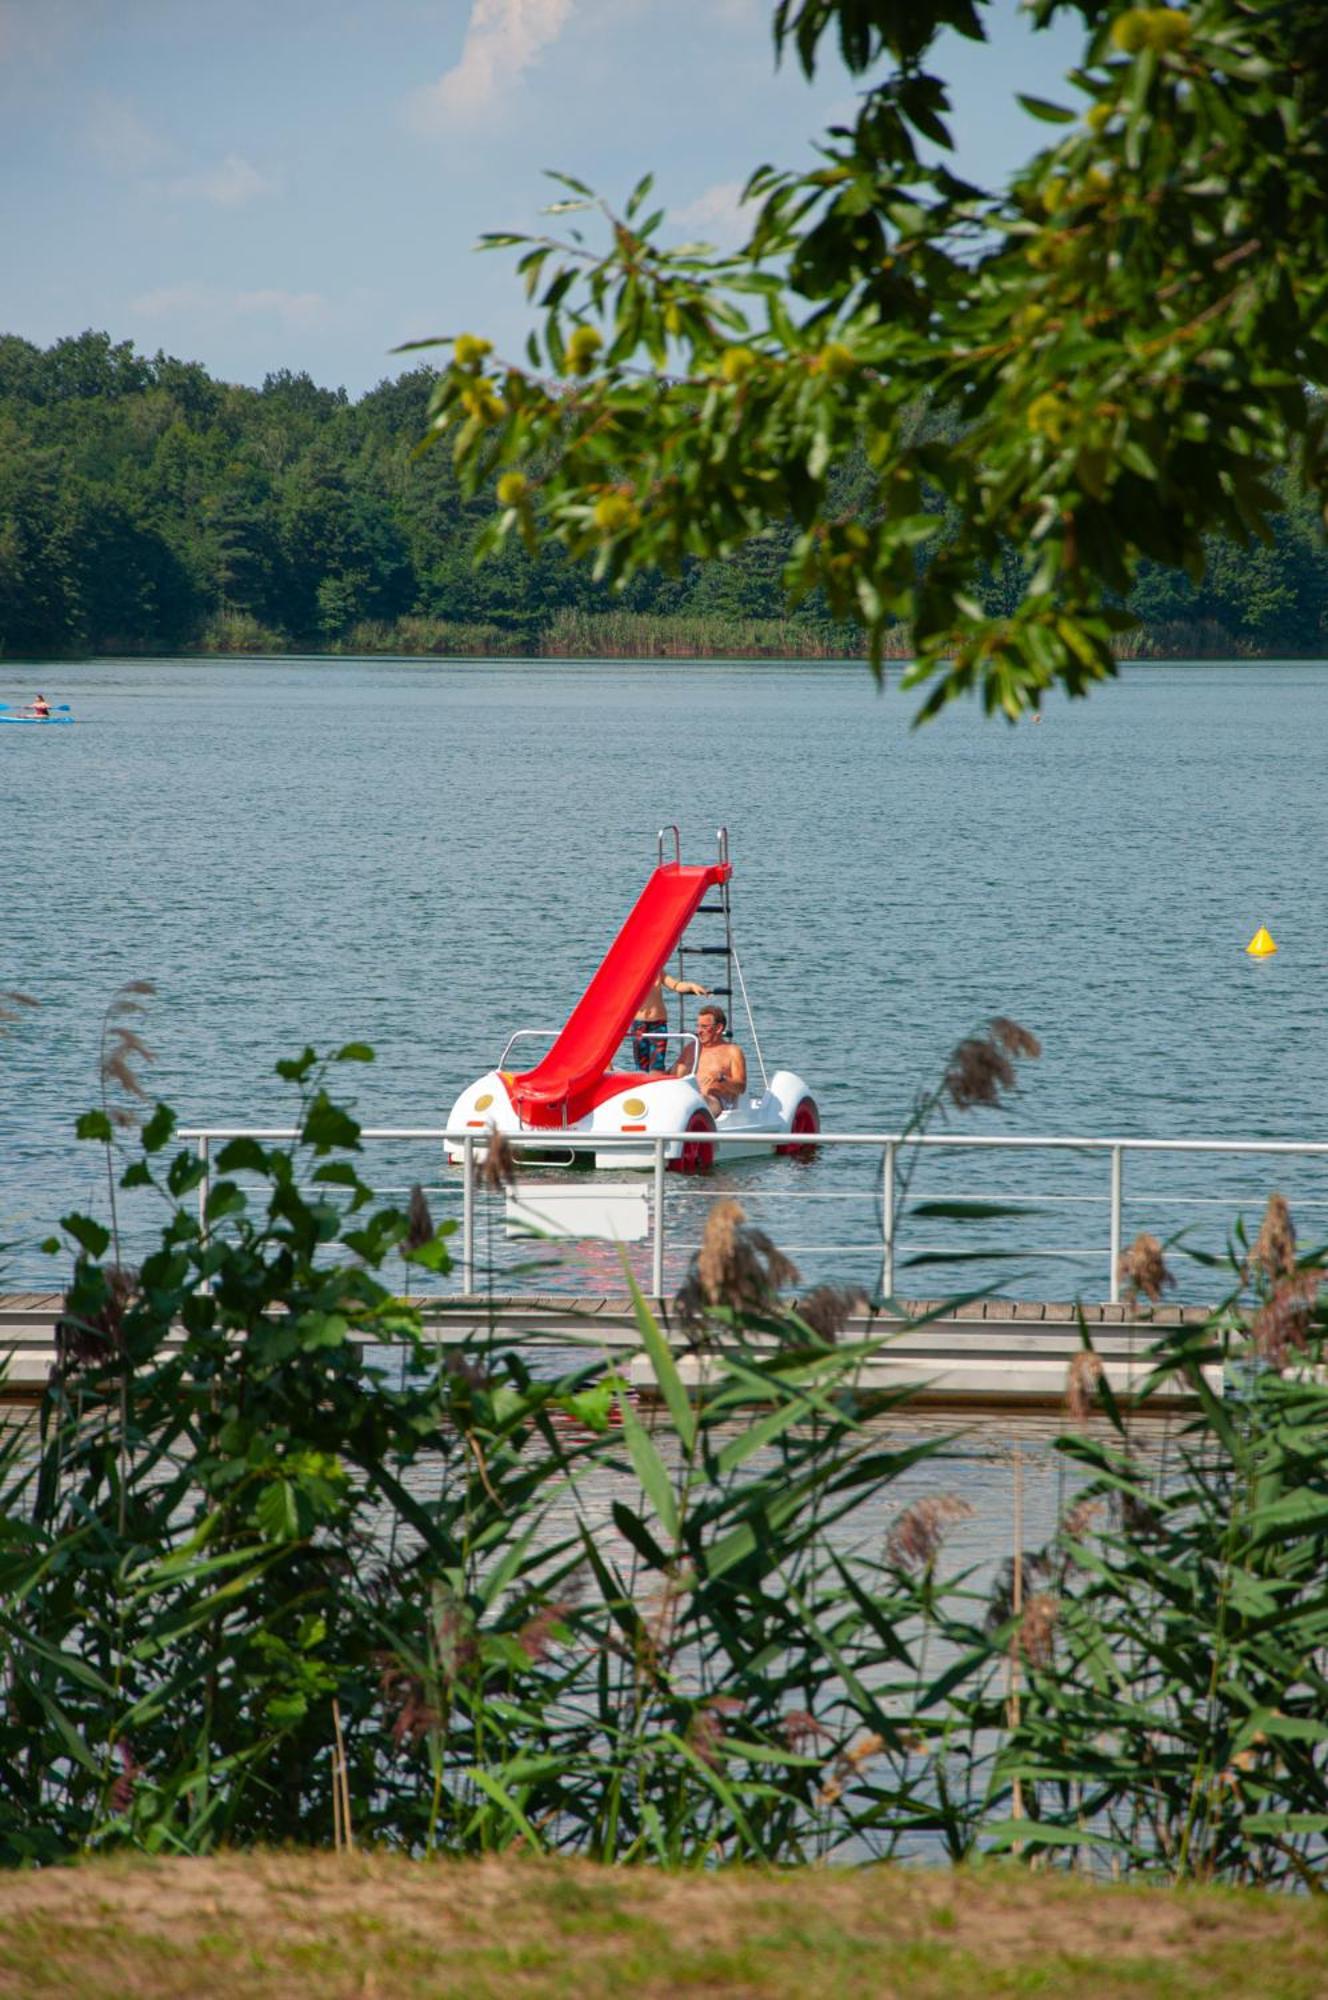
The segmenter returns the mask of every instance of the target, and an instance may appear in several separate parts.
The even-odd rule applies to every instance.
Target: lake
[[[159,989],[139,1027],[157,1056],[151,1084],[189,1122],[281,1123],[290,1106],[271,1064],[305,1045],[370,1040],[379,1061],[347,1075],[366,1123],[441,1124],[459,1086],[495,1061],[511,1028],[561,1023],[641,887],[663,822],[680,822],[687,859],[710,858],[718,824],[731,831],[735,930],[767,1062],[807,1076],[829,1129],[897,1128],[958,1039],[991,1013],[1010,1014],[1040,1034],[1045,1051],[1006,1112],[951,1116],[950,1130],[1307,1139],[1324,1136],[1328,1070],[1322,1006],[1328,951],[1320,749],[1328,720],[1328,672],[1307,664],[1134,665],[1085,703],[1053,698],[1040,725],[993,723],[966,707],[914,731],[909,697],[877,691],[862,665],[276,660],[4,664],[0,698],[70,701],[79,724],[0,738],[0,863],[6,888],[0,983],[36,995],[42,1008],[0,1045],[0,1238],[28,1246],[70,1202],[98,1202],[98,1160],[69,1141],[74,1114],[94,1101],[101,1011],[121,981],[148,977]],[[872,1280],[879,1227],[865,1195],[852,1258],[826,1256],[828,1206],[847,1170],[824,1157],[811,1168],[733,1169],[749,1205],[800,1243],[805,1270]],[[1126,1228],[1190,1226],[1219,1241],[1238,1194],[1256,1211],[1272,1180],[1294,1191],[1305,1237],[1323,1228],[1324,1169],[1190,1166],[1186,1214],[1167,1206],[1175,1187],[1136,1176]],[[1047,1205],[1039,1229],[1063,1260],[996,1273],[1004,1288],[1104,1296],[1105,1261],[1066,1253],[1105,1242],[1104,1216],[1071,1207],[1066,1168],[1032,1164],[1017,1171]],[[43,1260],[25,1246],[10,1252],[6,1282],[49,1282]],[[1261,964],[1242,949],[1263,923],[1281,950]],[[1089,1174],[1094,1201],[1106,1192],[1102,1162]],[[968,1169],[934,1185],[974,1189]],[[901,1290],[938,1289],[920,1270]]]

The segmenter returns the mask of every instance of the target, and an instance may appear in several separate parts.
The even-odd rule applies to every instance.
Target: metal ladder
[[[723,917],[725,942],[688,945],[680,940],[676,952],[676,976],[683,980],[690,976],[687,961],[692,958],[724,957],[725,984],[714,985],[704,979],[700,982],[709,985],[711,997],[722,997],[728,1022],[728,1034],[732,1034],[734,980],[730,888],[730,880],[726,879],[720,887],[719,901],[700,904],[693,916]],[[680,835],[676,825],[658,831],[658,857],[662,865],[664,856],[665,833],[674,834],[675,852],[680,854]],[[722,864],[729,861],[728,831],[725,826],[717,829],[717,858]],[[677,995],[677,1024],[679,1033],[685,1032],[686,995]]]

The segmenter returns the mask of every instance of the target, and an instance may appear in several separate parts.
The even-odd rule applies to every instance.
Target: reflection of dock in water
[[[1115,1396],[1129,1400],[1151,1373],[1150,1349],[1169,1328],[1204,1325],[1208,1309],[1189,1305],[1133,1313],[1122,1304],[1083,1305],[987,1299],[948,1309],[939,1302],[915,1302],[907,1316],[860,1313],[847,1322],[840,1344],[879,1340],[880,1346],[863,1361],[859,1381],[864,1388],[913,1388],[918,1406],[1048,1409],[1064,1400],[1068,1368],[1082,1347],[1079,1313]],[[445,1345],[480,1344],[487,1338],[518,1339],[567,1366],[580,1354],[603,1352],[640,1388],[648,1388],[652,1379],[629,1301],[623,1297],[487,1296],[418,1298],[428,1335]],[[0,1294],[0,1352],[9,1357],[0,1396],[13,1403],[37,1400],[54,1364],[56,1325],[64,1305],[60,1292]],[[700,1365],[665,1308],[660,1318],[691,1379]],[[1149,1407],[1175,1406],[1184,1399],[1170,1386]],[[1220,1387],[1220,1369],[1213,1369],[1214,1387]]]

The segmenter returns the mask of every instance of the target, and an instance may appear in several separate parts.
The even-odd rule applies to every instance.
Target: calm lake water
[[[679,821],[687,858],[709,858],[717,824],[731,829],[735,927],[767,1062],[806,1075],[829,1129],[897,1128],[956,1040],[992,1012],[1014,1015],[1045,1043],[1009,1110],[951,1119],[952,1131],[1315,1139],[1328,1135],[1328,925],[1321,746],[1328,731],[1328,670],[1304,664],[1133,666],[1085,703],[1051,702],[1042,725],[1010,727],[959,709],[919,733],[897,688],[880,695],[862,666],[274,661],[4,665],[0,699],[24,700],[36,686],[75,707],[79,725],[0,738],[0,985],[33,993],[43,1008],[0,1045],[0,1238],[30,1242],[70,1203],[97,1201],[97,1160],[68,1142],[75,1113],[94,1100],[99,1016],[121,981],[150,977],[159,991],[140,1027],[158,1056],[151,1082],[187,1122],[281,1123],[290,1110],[272,1061],[301,1047],[368,1039],[380,1060],[347,1076],[366,1123],[441,1124],[459,1086],[495,1061],[511,1028],[561,1023],[643,883],[661,822]],[[873,1282],[879,1267],[868,1167],[827,1159],[733,1172],[751,1208],[798,1245],[803,1269]],[[1087,1253],[996,1269],[1000,1287],[1056,1297],[1105,1295],[1105,1164],[1025,1163],[1003,1165],[1043,1206],[1024,1243]],[[1221,1237],[1238,1194],[1256,1211],[1273,1181],[1296,1192],[1305,1237],[1328,1230],[1328,1171],[1188,1166],[1135,1172],[1125,1226]],[[926,1192],[993,1188],[972,1161],[926,1180]],[[6,1283],[46,1281],[43,1261],[24,1247],[9,1254]],[[1281,946],[1275,960],[1253,963],[1242,949],[1261,922]],[[933,1292],[955,1269],[901,1274],[901,1291]],[[836,1195],[854,1176],[862,1196],[852,1225]]]

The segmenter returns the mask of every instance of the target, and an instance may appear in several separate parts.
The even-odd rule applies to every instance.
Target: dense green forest
[[[862,650],[855,632],[832,623],[815,599],[791,611],[780,587],[785,545],[776,534],[677,579],[637,576],[624,592],[608,592],[555,550],[533,559],[514,545],[477,568],[472,554],[487,505],[462,499],[446,449],[418,452],[434,371],[418,366],[353,401],[299,373],[271,373],[258,389],[216,382],[200,364],[141,354],[91,330],[43,350],[18,336],[0,336],[0,655],[19,657],[99,652],[370,651],[462,653],[844,655]],[[1131,649],[1144,653],[1320,655],[1328,651],[1328,556],[1316,508],[1292,501],[1270,546],[1212,544],[1201,585],[1162,569],[1145,569],[1132,606],[1144,623]],[[855,468],[842,471],[844,507],[851,510]]]

